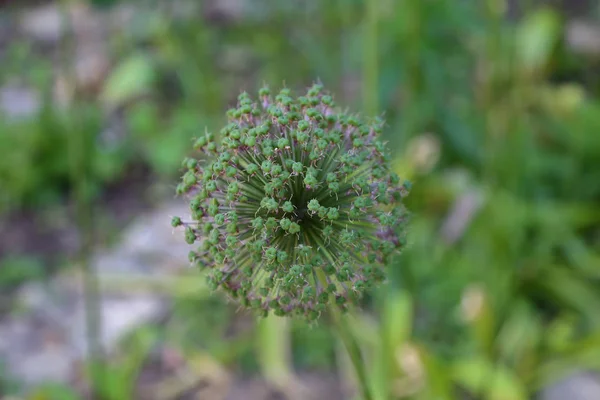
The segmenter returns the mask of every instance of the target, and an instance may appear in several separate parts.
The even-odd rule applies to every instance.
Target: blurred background
[[[259,321],[206,289],[203,277],[189,267],[186,242],[169,226],[172,215],[186,215],[185,201],[173,197],[182,159],[189,154],[192,138],[207,129],[217,133],[240,90],[254,92],[264,83],[300,91],[318,79],[334,93],[337,103],[367,115],[382,114],[389,124],[385,133],[397,172],[414,183],[407,203],[413,214],[408,247],[389,271],[390,283],[375,292],[351,323],[363,351],[375,399],[600,400],[600,26],[600,6],[596,0],[537,1],[533,0],[201,0],[78,1],[4,0],[0,2],[0,399],[84,399],[351,399],[355,395],[352,368],[324,318],[318,325],[270,318]]]

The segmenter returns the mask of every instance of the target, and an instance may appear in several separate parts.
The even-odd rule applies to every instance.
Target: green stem
[[[260,367],[263,375],[269,383],[283,390],[289,389],[293,380],[293,374],[290,359],[290,327],[287,319],[281,318],[274,315],[270,315],[259,321],[257,343]]]
[[[364,362],[359,345],[345,317],[336,305],[330,303],[329,308],[332,318],[334,324],[338,334],[343,343],[347,353],[354,367],[360,391],[364,400],[372,400],[373,398],[370,391]],[[318,269],[317,274],[318,279],[323,286],[327,288],[327,280],[323,271]]]
[[[347,353],[354,367],[360,391],[364,400],[372,400],[364,363],[359,345],[350,328],[347,321],[340,311],[335,305],[330,305],[330,312],[339,336],[343,343]]]
[[[379,77],[378,48],[378,12],[379,2],[376,0],[369,0],[366,4],[364,47],[363,53],[364,57],[363,62],[363,94],[365,111],[369,114],[373,116],[377,114],[379,107],[378,94],[379,96]]]
[[[105,387],[104,353],[100,337],[101,327],[100,294],[99,282],[96,272],[90,263],[91,254],[93,246],[93,216],[92,203],[89,193],[89,171],[91,160],[93,144],[89,129],[86,123],[87,108],[75,111],[71,110],[73,121],[69,128],[68,153],[70,168],[70,176],[72,187],[72,199],[75,204],[75,218],[78,231],[81,241],[77,256],[82,273],[82,280],[84,300],[87,349],[89,367],[91,371],[92,399],[99,398],[98,388]],[[63,0],[59,3],[62,22],[66,27],[64,36],[61,46],[62,65],[65,75],[69,81],[67,86],[72,92],[70,98],[72,108],[78,106],[77,84],[73,67],[73,57],[75,46],[75,39],[72,22],[69,12],[69,0]]]

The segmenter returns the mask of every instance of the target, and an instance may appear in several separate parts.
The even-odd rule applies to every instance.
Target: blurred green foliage
[[[399,173],[415,183],[408,205],[414,214],[409,246],[396,264],[390,267],[391,283],[374,297],[372,306],[356,318],[356,333],[364,349],[376,398],[450,399],[467,398],[520,400],[530,398],[546,385],[578,369],[600,370],[600,89],[597,57],[575,53],[564,40],[567,22],[558,10],[528,8],[517,21],[507,21],[502,0],[470,1],[435,0],[285,2],[254,0],[241,19],[212,20],[200,7],[181,17],[165,4],[141,5],[132,22],[111,43],[116,64],[99,94],[91,100],[62,109],[46,97],[40,112],[26,120],[0,119],[0,211],[59,201],[69,188],[69,173],[65,151],[70,135],[90,135],[93,145],[92,188],[98,192],[109,182],[119,180],[131,164],[148,164],[157,177],[172,179],[191,139],[205,129],[218,131],[224,111],[240,90],[253,90],[263,82],[300,88],[319,78],[337,94],[337,102],[384,114],[389,125],[386,133]],[[252,335],[224,339],[229,326],[240,317],[220,301],[187,294],[175,302],[173,341],[186,351],[205,347],[220,363],[260,368],[253,354]],[[298,368],[334,368],[334,342],[326,327],[291,326],[292,359]],[[123,117],[125,136],[108,144],[101,134],[115,115]],[[42,63],[26,81],[48,93],[47,67]],[[22,279],[12,268],[0,268],[1,283]],[[17,63],[28,59],[25,46],[7,59]],[[6,66],[3,77],[17,73]]]

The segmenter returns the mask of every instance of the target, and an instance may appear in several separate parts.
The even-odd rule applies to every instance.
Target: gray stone
[[[586,372],[579,372],[581,373],[576,373],[560,381],[549,386],[542,391],[540,398],[540,400],[596,400],[600,399],[600,376]]]
[[[248,10],[248,0],[211,0],[207,1],[203,9],[206,16],[211,19],[238,21],[242,19],[246,16],[246,10]]]
[[[574,51],[582,54],[594,56],[595,55],[600,55],[600,26],[596,23],[579,20],[575,20],[567,24],[566,31],[566,41],[569,47]]]
[[[29,283],[18,291],[16,311],[0,320],[0,359],[4,360],[13,378],[32,386],[48,380],[67,384],[75,377],[78,363],[86,356],[87,340],[85,321],[86,313],[82,285],[83,279],[78,270],[60,274],[47,283]],[[180,231],[174,232],[169,223],[173,215],[185,216],[185,209],[180,202],[178,206],[166,206],[141,217],[122,233],[122,239],[115,248],[101,251],[92,259],[91,266],[97,271],[102,292],[99,307],[101,318],[101,341],[106,351],[110,353],[124,335],[139,326],[161,318],[168,309],[168,299],[148,288],[144,290],[130,289],[130,283],[116,288],[110,285],[118,276],[135,284],[136,277],[150,277],[160,283],[187,268],[186,254],[189,248],[183,239]]]
[[[22,16],[20,23],[22,32],[36,40],[53,43],[59,41],[65,32],[65,25],[60,10],[57,5],[53,3],[25,11]]]
[[[31,89],[26,87],[10,85],[0,88],[0,112],[7,116],[9,118],[16,118],[14,119],[25,118],[34,115],[39,109],[41,104],[39,93]]]
[[[441,238],[448,244],[452,244],[459,240],[483,204],[484,202],[484,196],[478,191],[474,189],[471,189],[456,199],[441,229],[440,234]]]

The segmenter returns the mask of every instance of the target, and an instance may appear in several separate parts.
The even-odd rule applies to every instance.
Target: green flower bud
[[[314,199],[313,199],[308,202],[308,210],[315,212],[320,208],[320,204],[318,200]]]
[[[288,232],[291,234],[295,234],[300,232],[300,225],[296,223],[292,222],[290,225],[289,229],[288,227]]]
[[[282,210],[285,212],[290,213],[294,211],[294,207],[292,202],[290,201],[285,201],[282,206]]]
[[[264,221],[263,218],[259,217],[256,217],[256,218],[252,220],[252,227],[255,229],[262,229],[264,225]]]
[[[318,184],[318,180],[311,174],[307,173],[304,179],[304,184],[307,186],[315,186]]]
[[[283,218],[280,222],[280,225],[282,229],[286,231],[289,230],[290,226],[291,226],[292,222],[291,220],[287,218]]]
[[[171,226],[174,227],[174,228],[182,225],[182,222],[180,217],[174,216],[171,221]]]
[[[256,173],[259,169],[259,167],[255,164],[251,163],[246,166],[246,172],[247,170],[248,174],[252,174]]]
[[[195,242],[196,238],[196,236],[194,232],[191,227],[186,227],[185,234],[185,239],[188,244],[192,244]]]

